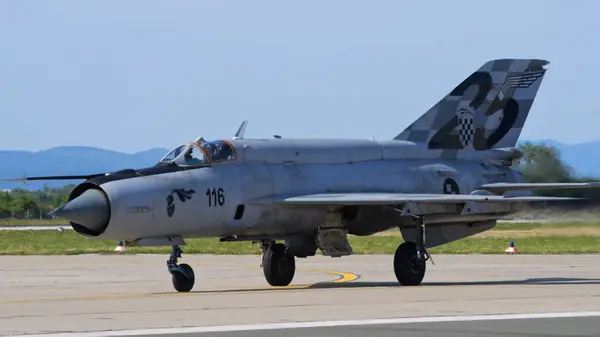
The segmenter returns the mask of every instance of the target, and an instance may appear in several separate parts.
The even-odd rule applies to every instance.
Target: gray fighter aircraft
[[[543,189],[600,187],[600,182],[586,183],[527,184],[511,164],[523,155],[515,147],[546,71],[547,61],[535,59],[497,59],[485,63],[418,119],[393,139],[383,141],[354,139],[287,139],[277,136],[271,139],[245,139],[243,135],[247,124],[243,122],[234,138],[211,141],[200,139],[180,146],[171,151],[153,167],[77,176],[30,177],[16,180],[86,179],[72,191],[67,203],[53,211],[54,215],[67,219],[76,232],[89,238],[123,240],[130,246],[172,246],[172,252],[167,264],[175,289],[182,292],[191,291],[195,280],[194,272],[188,264],[178,264],[185,238],[215,237],[223,241],[247,240],[262,243],[264,277],[271,286],[287,286],[295,275],[295,258],[314,256],[319,249],[325,256],[338,257],[353,254],[347,235],[370,235],[397,227],[405,241],[395,251],[393,266],[398,282],[403,285],[419,285],[424,277],[429,256],[426,249],[474,235],[493,228],[497,220],[515,212],[526,202],[562,200],[569,198],[532,196],[532,190]]]

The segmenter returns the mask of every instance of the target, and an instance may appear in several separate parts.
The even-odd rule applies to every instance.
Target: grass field
[[[600,253],[600,221],[594,222],[521,223],[500,224],[494,229],[470,238],[460,240],[432,249],[431,254],[502,254],[510,241],[514,241],[520,254],[561,254]],[[112,254],[118,242],[87,239],[69,230],[61,233],[54,231],[0,231],[0,255],[63,255],[93,253]],[[222,243],[215,239],[189,239],[183,248],[186,254],[261,254],[258,246],[249,242],[232,242]],[[356,254],[393,254],[402,239],[398,231],[390,231],[367,237],[351,237],[350,241]],[[146,253],[169,254],[169,247],[129,247],[127,254]]]

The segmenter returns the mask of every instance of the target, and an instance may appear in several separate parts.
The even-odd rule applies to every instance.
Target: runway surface
[[[448,328],[456,335],[468,336],[465,331],[484,331],[477,336],[495,336],[514,328],[523,333],[550,331],[555,334],[592,336],[600,334],[600,317],[539,319],[534,316],[513,324],[508,321],[444,322],[416,323],[407,319],[426,316],[452,316],[530,313],[600,311],[600,255],[548,256],[517,255],[513,256],[434,256],[435,265],[429,264],[426,279],[421,287],[398,287],[393,273],[392,256],[353,256],[336,259],[320,256],[297,260],[298,269],[292,286],[275,289],[267,285],[259,266],[260,256],[213,256],[184,254],[182,261],[194,266],[197,283],[191,293],[175,294],[166,267],[166,255],[23,257],[0,256],[0,335],[118,330],[145,330],[131,332],[130,336],[141,336],[159,328],[200,327],[205,330],[203,336],[263,336],[275,336],[278,327],[263,331],[238,332],[223,330],[210,331],[210,326],[281,323],[297,327],[299,322],[403,318],[403,323],[368,325],[351,327],[329,326],[287,330],[286,335],[299,337],[330,334],[349,337],[358,330],[376,337],[403,336],[399,331],[409,331],[411,336],[435,336],[431,327]],[[164,335],[174,336],[181,335],[187,330],[171,330]],[[203,331],[191,329],[186,336],[193,336]],[[556,330],[552,325],[561,322],[558,327],[572,330]],[[526,330],[536,325],[540,330]]]
[[[470,336],[501,337],[513,336],[542,337],[554,337],[563,336],[567,337],[600,336],[600,317],[570,318],[557,318],[506,320],[497,321],[447,322],[377,325],[370,325],[327,327],[305,328],[290,330],[262,330],[227,332],[169,334],[173,337],[191,337],[196,336],[209,337],[278,337],[282,336],[297,337],[315,337],[319,336],[338,337],[363,337],[367,336],[388,337],[466,337]],[[138,335],[148,337],[155,335]]]

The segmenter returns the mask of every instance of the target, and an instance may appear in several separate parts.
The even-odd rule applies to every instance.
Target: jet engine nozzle
[[[69,220],[74,230],[83,235],[96,236],[102,234],[109,224],[110,218],[110,203],[104,191],[98,187],[88,185],[79,195],[73,194],[68,202],[51,212],[52,215],[60,217]]]

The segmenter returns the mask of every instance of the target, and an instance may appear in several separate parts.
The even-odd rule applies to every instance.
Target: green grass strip
[[[114,254],[113,249],[117,246],[117,241],[94,240],[83,237],[70,230],[61,233],[54,231],[0,231],[0,255],[52,255],[97,254]],[[600,236],[582,236],[563,236],[523,237],[514,240],[520,254],[563,254],[600,253]],[[512,239],[508,237],[487,237],[483,238],[467,238],[431,249],[431,254],[504,254],[504,250]],[[261,254],[258,245],[247,242],[221,242],[216,238],[208,239],[186,239],[187,245],[182,247],[186,254]],[[375,236],[361,237],[351,236],[350,241],[356,254],[393,254],[403,239],[398,236]],[[128,254],[156,253],[167,254],[171,251],[169,247],[128,247]]]

